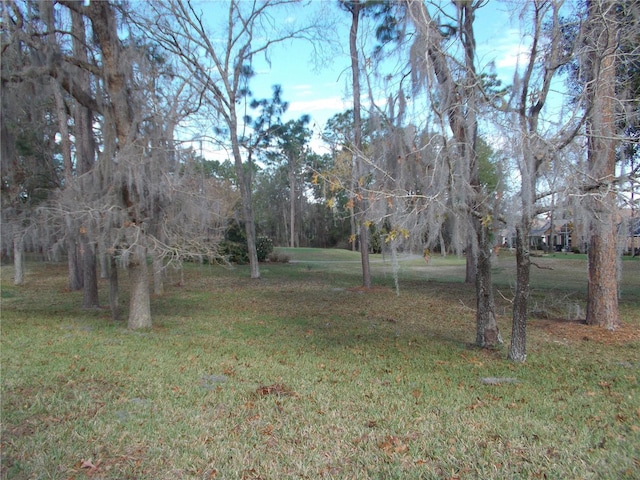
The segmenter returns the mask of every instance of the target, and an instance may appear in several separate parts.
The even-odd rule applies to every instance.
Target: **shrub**
[[[227,259],[230,262],[238,264],[247,264],[249,261],[247,240],[243,224],[240,222],[232,221],[227,230],[224,241],[220,244],[220,251]],[[264,262],[273,251],[273,242],[269,237],[259,236],[256,240],[256,246],[258,261]]]
[[[276,263],[289,263],[290,259],[290,256],[284,252],[274,251],[268,257],[269,261]]]
[[[246,243],[233,242],[229,241],[223,241],[220,246],[220,252],[229,262],[239,264],[245,264],[249,262],[248,255],[248,251]]]
[[[272,238],[261,236],[256,238],[256,246],[258,261],[261,262],[265,261],[272,252],[274,248]]]

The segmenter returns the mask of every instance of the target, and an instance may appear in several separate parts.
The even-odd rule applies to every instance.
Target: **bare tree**
[[[354,207],[354,213],[358,226],[358,234],[362,271],[363,285],[366,289],[371,287],[371,274],[369,260],[369,229],[365,215],[367,208],[363,185],[365,181],[364,174],[364,161],[362,157],[363,147],[362,140],[361,95],[360,78],[361,68],[357,42],[360,18],[366,7],[366,0],[347,1],[343,0],[339,3],[351,14],[351,23],[349,41],[351,63],[353,98],[353,166],[352,170],[353,180],[353,191],[355,196]]]
[[[130,328],[145,328],[151,326],[147,257],[148,252],[172,262],[205,256],[213,261],[220,258],[217,248],[232,200],[228,186],[210,182],[195,182],[193,163],[184,149],[175,155],[174,132],[176,126],[190,111],[191,89],[166,83],[158,89],[157,83],[177,77],[169,71],[152,70],[163,62],[162,58],[132,35],[127,41],[120,38],[121,22],[129,12],[108,2],[96,2],[86,5],[71,1],[59,1],[62,6],[47,33],[25,31],[22,10],[14,3],[12,22],[16,41],[23,39],[33,58],[41,58],[40,64],[10,71],[2,80],[20,85],[31,79],[56,79],[68,96],[58,103],[59,125],[64,142],[70,137],[66,129],[69,99],[96,113],[83,120],[82,111],[76,110],[76,166],[83,174],[70,175],[66,182],[58,182],[59,192],[56,199],[40,211],[43,219],[40,229],[69,221],[82,239],[82,244],[91,246],[89,256],[95,263],[95,245],[99,244],[117,258],[119,264],[127,268],[131,277],[131,298],[128,323]],[[72,12],[82,17],[91,33],[95,54],[90,57],[62,42],[66,38],[74,37],[82,43],[82,34],[73,30],[81,27],[77,17],[69,31],[58,21]],[[82,137],[81,129],[96,126],[99,121],[100,153],[95,163],[90,145],[81,159],[83,139],[92,142],[91,136]],[[117,310],[117,270],[112,268],[110,304],[113,312]],[[60,42],[41,42],[48,34],[61,38]],[[91,81],[83,81],[75,67],[90,75]],[[162,97],[161,92],[174,94],[170,99]]]
[[[248,106],[249,80],[253,74],[252,65],[254,58],[259,55],[268,56],[269,50],[275,45],[294,38],[309,38],[316,27],[307,25],[278,24],[271,13],[294,3],[294,0],[265,0],[258,2],[245,2],[234,0],[218,4],[226,8],[226,19],[221,29],[213,34],[203,14],[191,1],[173,0],[164,0],[148,5],[155,13],[154,25],[150,29],[154,39],[162,44],[165,49],[178,57],[188,73],[187,77],[204,93],[202,99],[205,106],[212,109],[224,127],[220,129],[228,138],[242,200],[242,214],[245,226],[252,278],[260,278],[260,273],[255,242],[256,238],[252,196],[252,165],[256,144],[251,138],[248,131],[249,126],[243,122],[244,110]]]
[[[426,84],[432,88],[437,84],[437,100],[431,103],[437,115],[453,134],[453,141],[448,145],[450,163],[451,181],[448,188],[453,192],[450,199],[454,213],[465,225],[469,235],[464,240],[467,246],[468,277],[475,275],[477,303],[477,344],[481,346],[494,346],[502,342],[496,319],[491,277],[492,236],[489,231],[491,224],[491,213],[488,208],[488,203],[482,200],[483,194],[479,180],[477,147],[478,129],[478,99],[482,85],[476,71],[474,27],[475,11],[483,5],[483,1],[453,2],[456,14],[456,31],[464,53],[460,69],[462,73],[457,75],[449,63],[458,64],[444,49],[444,37],[423,1],[408,0],[407,4],[410,17],[417,31],[416,38],[412,46],[412,59],[414,82],[421,85]]]
[[[21,5],[9,1],[2,9],[3,30],[0,36],[2,85],[1,132],[0,144],[2,149],[0,157],[2,210],[2,227],[1,232],[3,249],[12,255],[15,269],[14,284],[22,284],[25,280],[25,250],[35,250],[46,249],[42,235],[38,235],[38,225],[34,218],[37,210],[48,201],[51,195],[62,183],[55,153],[55,124],[49,120],[56,118],[56,108],[52,98],[52,85],[49,79],[37,75],[45,61],[43,36],[45,29],[43,22],[33,22],[32,17],[38,17],[37,5],[28,3]],[[34,53],[31,48],[35,47],[41,50]],[[25,76],[19,75],[20,71],[29,73]]]
[[[526,4],[521,15],[522,21],[531,26],[530,36],[531,40],[526,64],[521,72],[516,72],[512,89],[512,97],[507,104],[500,107],[506,112],[505,123],[508,127],[505,131],[507,141],[513,148],[512,152],[520,178],[519,202],[514,213],[516,237],[516,287],[513,305],[512,334],[509,355],[510,360],[521,362],[526,361],[526,328],[530,290],[530,233],[533,220],[539,214],[549,209],[539,201],[551,193],[539,190],[539,183],[544,167],[558,161],[560,152],[575,138],[582,124],[582,115],[577,111],[566,115],[567,120],[563,123],[545,121],[544,110],[551,93],[552,82],[572,57],[572,51],[563,39],[560,11],[563,2],[552,0],[535,0]]]

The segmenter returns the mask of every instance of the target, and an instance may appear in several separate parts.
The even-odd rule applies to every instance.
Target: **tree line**
[[[476,344],[491,348],[503,342],[496,320],[491,274],[492,253],[502,230],[513,232],[517,269],[509,359],[525,361],[532,224],[543,213],[553,222],[572,220],[574,237],[584,237],[589,257],[587,322],[614,330],[619,324],[617,283],[621,240],[627,227],[619,214],[621,207],[637,208],[640,65],[638,54],[640,4],[635,0],[532,0],[508,7],[520,18],[524,52],[509,85],[497,77],[495,66],[479,57],[476,39],[478,16],[488,1],[338,0],[330,5],[332,15],[302,16],[304,4],[296,0],[218,1],[215,14],[205,14],[199,3],[186,0],[161,0],[145,3],[11,0],[2,4],[1,59],[2,103],[2,249],[15,263],[15,283],[22,283],[25,250],[68,261],[70,290],[84,290],[83,307],[98,307],[98,275],[109,278],[112,317],[119,318],[118,271],[130,275],[129,328],[151,327],[149,276],[160,294],[164,271],[192,259],[228,262],[230,231],[243,240],[252,278],[260,278],[259,236],[267,236],[281,245],[342,246],[360,250],[363,287],[372,286],[368,254],[379,249],[466,254],[466,280],[476,288]],[[314,153],[309,115],[286,121],[286,90],[276,85],[270,98],[256,98],[251,91],[255,62],[284,42],[308,42],[318,52],[348,51],[352,108],[331,117],[322,132],[329,153]],[[208,158],[196,147],[206,142],[226,152],[226,161]],[[350,23],[343,36],[331,21],[342,16]]]

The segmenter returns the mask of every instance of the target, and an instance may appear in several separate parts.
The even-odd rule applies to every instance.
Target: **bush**
[[[272,239],[268,237],[263,236],[257,237],[256,242],[257,257],[259,262],[265,261],[272,252],[274,248]]]
[[[233,242],[229,241],[223,241],[220,246],[220,252],[229,262],[239,264],[246,264],[249,260],[248,255],[248,251],[246,243]]]
[[[279,263],[289,263],[290,259],[289,255],[283,252],[275,251],[268,256],[268,258],[270,262]]]
[[[229,226],[225,235],[225,239],[220,246],[221,253],[226,257],[229,262],[239,264],[247,264],[249,261],[247,242],[243,224],[239,222],[232,221]],[[261,236],[256,239],[257,258],[259,262],[264,262],[273,251],[273,242],[269,237]]]
[[[232,219],[225,234],[225,238],[220,247],[220,252],[229,262],[239,264],[245,264],[249,262],[246,236],[243,224]]]

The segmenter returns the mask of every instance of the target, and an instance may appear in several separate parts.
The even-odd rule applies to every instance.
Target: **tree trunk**
[[[363,287],[370,288],[372,284],[369,257],[369,230],[365,221],[364,216],[360,220],[360,238],[361,260],[363,280]]]
[[[82,242],[81,246],[84,278],[83,293],[83,308],[99,308],[98,284],[97,277],[96,247],[86,238],[86,234],[82,234]]]
[[[14,234],[13,239],[14,267],[14,285],[22,285],[24,282],[24,275],[25,271],[24,260],[24,247],[23,238],[22,234]]]
[[[290,247],[295,247],[295,182],[295,177],[294,162],[290,161],[289,173],[290,193],[290,217],[289,221],[290,225]]]
[[[589,266],[589,274],[586,322],[591,325],[599,325],[611,330],[617,328],[620,324],[618,304],[617,237],[615,220],[613,212],[616,211],[616,198],[612,185],[615,175],[616,149],[615,93],[616,71],[616,49],[617,41],[614,14],[615,3],[590,0],[587,4],[589,18],[592,23],[590,63],[592,79],[587,88],[590,107],[587,126],[588,140],[588,162],[589,178],[595,179],[600,187],[589,199],[592,216],[590,227]]]
[[[354,144],[354,179],[353,184],[355,196],[355,214],[358,219],[359,241],[361,258],[363,286],[368,289],[372,285],[369,261],[369,241],[368,228],[365,217],[366,208],[366,200],[362,186],[364,176],[362,154],[363,154],[362,139],[361,105],[360,98],[361,94],[359,60],[357,42],[360,15],[363,5],[359,2],[353,2],[351,6],[352,22],[350,30],[350,49],[353,89],[353,101],[354,105],[353,112]]]
[[[109,303],[111,312],[111,316],[112,320],[116,321],[120,320],[119,299],[118,271],[117,264],[116,255],[110,255],[109,287]]]
[[[93,112],[88,108],[76,102],[74,109],[74,131],[76,139],[76,157],[77,163],[76,167],[78,175],[82,175],[88,172],[93,168],[95,161],[95,143],[93,131]],[[73,38],[73,50],[74,56],[83,62],[88,62],[86,35],[86,31],[84,17],[78,12],[71,10]],[[91,81],[89,73],[83,69],[79,69],[75,75],[77,75],[78,84],[86,91],[91,91]]]
[[[431,62],[442,100],[442,111],[446,113],[446,119],[456,141],[456,158],[469,173],[469,184],[474,194],[467,202],[466,208],[474,231],[467,237],[465,282],[476,284],[476,343],[481,346],[494,346],[502,342],[495,316],[495,307],[491,282],[491,247],[489,233],[480,220],[473,217],[475,211],[486,211],[490,208],[480,200],[484,195],[480,184],[477,145],[478,128],[476,99],[478,86],[475,66],[476,52],[476,44],[474,36],[474,26],[475,12],[480,6],[480,2],[455,2],[458,9],[459,29],[458,34],[464,48],[465,60],[465,75],[458,80],[450,68],[447,54],[443,49],[443,38],[436,23],[423,2],[410,2],[409,7],[410,13],[417,22],[420,32],[427,40],[427,55]],[[466,184],[457,188],[467,188]]]
[[[245,230],[248,246],[248,252],[251,274],[251,279],[258,279],[261,277],[258,258],[257,254],[256,241],[255,225],[253,207],[251,201],[251,195],[250,186],[246,186],[243,190],[242,195],[242,209],[244,214]]]
[[[256,246],[256,240],[254,214],[252,202],[251,175],[251,159],[248,160],[248,164],[246,169],[241,155],[237,130],[237,119],[234,113],[229,123],[235,169],[238,179],[238,183],[240,188],[243,219],[245,226],[245,232],[247,240],[248,254],[251,273],[250,274],[252,279],[260,279],[260,272]]]
[[[588,288],[586,316],[586,322],[590,325],[597,325],[613,331],[620,325],[618,298],[618,271],[617,234],[615,224],[611,218],[613,214],[609,213],[591,222],[601,222],[603,224],[592,226],[588,255]]]
[[[512,335],[510,349],[508,356],[509,359],[516,362],[522,362],[526,361],[526,329],[528,310],[528,303],[530,292],[530,255],[528,241],[529,236],[530,224],[523,221],[522,224],[516,227],[516,291],[513,306]]]
[[[446,257],[447,255],[447,249],[442,231],[440,228],[439,235],[440,253],[442,257]]]
[[[351,234],[350,238],[352,239],[351,244],[351,250],[355,252],[358,248],[356,240],[357,236],[357,231],[358,233],[356,222],[355,212],[352,206],[349,210],[350,230]]]
[[[74,291],[80,290],[83,286],[83,279],[82,266],[80,261],[79,248],[75,240],[70,237],[67,241],[67,252],[68,274],[68,286],[69,290]],[[73,232],[69,231],[70,235]]]
[[[162,295],[164,292],[164,263],[162,257],[155,254],[153,256],[153,269],[154,291],[154,295]]]
[[[109,279],[109,265],[108,261],[109,261],[108,255],[101,247],[98,253],[98,257],[100,268],[100,279]]]
[[[474,283],[477,279],[478,267],[477,262],[478,264],[478,252],[474,252],[473,245],[470,241],[466,251],[466,260],[465,279],[465,283]]]
[[[70,134],[68,124],[67,107],[62,93],[62,89],[56,80],[52,78],[51,83],[56,103],[56,112],[58,119],[58,125],[61,139],[60,144],[64,170],[65,188],[70,188],[74,180],[74,171],[72,159]],[[83,269],[81,247],[77,242],[77,231],[73,221],[70,219],[65,225],[67,232],[68,239],[67,243],[68,259],[68,286],[71,291],[76,291],[83,288]],[[53,25],[49,25],[50,31],[54,30]],[[50,14],[51,22],[53,19],[52,13]]]
[[[131,290],[128,328],[133,329],[152,328],[152,323],[150,305],[149,286],[148,269],[146,257],[146,249],[142,247],[138,247],[136,253],[129,266],[130,290]]]
[[[476,344],[481,347],[486,348],[490,348],[495,347],[503,343],[500,333],[495,314],[495,303],[492,285],[491,262],[491,249],[490,236],[487,228],[482,225],[480,221],[476,221],[476,227],[478,231],[478,247],[476,285],[477,309],[476,317],[477,331]]]

